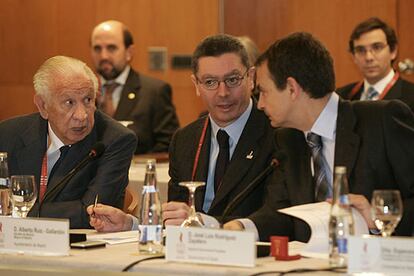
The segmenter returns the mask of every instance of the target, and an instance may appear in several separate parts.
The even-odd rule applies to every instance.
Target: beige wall
[[[347,50],[348,38],[353,27],[360,21],[372,16],[378,16],[384,19],[397,29],[400,42],[399,59],[409,58],[414,59],[412,28],[414,24],[411,14],[414,9],[414,1],[408,0],[209,0],[21,0],[0,0],[0,52],[2,56],[0,64],[0,92],[2,96],[0,103],[0,119],[37,110],[32,102],[32,76],[40,64],[48,57],[59,54],[67,55],[79,58],[91,65],[89,50],[89,34],[94,25],[104,20],[115,19],[125,22],[134,34],[136,49],[133,65],[139,71],[170,82],[173,87],[173,97],[181,123],[185,125],[195,119],[200,111],[204,109],[200,100],[195,94],[190,78],[190,70],[174,70],[170,68],[163,72],[148,71],[148,63],[147,48],[151,46],[168,47],[168,54],[191,54],[197,43],[204,37],[222,30],[230,34],[251,36],[263,50],[278,38],[295,31],[308,31],[313,33],[328,47],[334,58],[338,86],[360,79],[358,71],[353,63]]]
[[[115,19],[125,22],[130,28],[134,36],[136,47],[133,67],[142,72],[167,81],[173,86],[173,98],[181,124],[184,125],[195,119],[203,108],[202,103],[195,93],[190,78],[191,70],[173,70],[169,68],[163,72],[149,71],[147,49],[153,46],[167,47],[169,55],[174,54],[191,54],[198,42],[204,37],[218,32],[219,26],[218,14],[219,0],[58,0],[19,0],[0,0],[0,52],[2,56],[0,64],[0,92],[2,96],[0,103],[0,119],[37,110],[32,102],[32,96],[34,92],[32,86],[32,77],[39,65],[47,58],[56,55],[66,55],[75,57],[85,61],[90,65],[89,38],[90,32],[97,23],[109,19]]]

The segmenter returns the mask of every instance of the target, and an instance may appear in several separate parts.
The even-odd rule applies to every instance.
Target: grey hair
[[[63,56],[55,56],[46,60],[40,67],[35,74],[33,78],[34,89],[37,94],[46,98],[50,98],[50,92],[57,80],[61,80],[66,81],[72,76],[81,75],[90,80],[92,83],[95,94],[95,96],[99,88],[98,87],[98,80],[96,76],[90,68],[83,62],[77,59],[71,57]]]

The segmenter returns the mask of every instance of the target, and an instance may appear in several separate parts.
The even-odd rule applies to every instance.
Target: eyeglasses
[[[207,90],[217,90],[221,82],[223,82],[227,88],[232,89],[230,88],[235,88],[240,86],[242,81],[246,76],[247,72],[248,73],[249,69],[247,69],[245,73],[241,76],[237,74],[233,75],[232,75],[221,80],[214,78],[212,78],[208,77],[202,80],[200,80],[196,75],[196,78],[197,82],[201,84],[201,86]]]
[[[368,47],[360,46],[356,46],[354,49],[354,54],[358,56],[363,57],[369,52],[374,56],[380,53],[381,53],[382,50],[388,46],[388,44],[380,43],[375,43]]]

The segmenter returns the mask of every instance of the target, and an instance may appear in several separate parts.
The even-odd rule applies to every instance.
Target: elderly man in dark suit
[[[60,55],[49,59],[40,67],[34,77],[35,96],[34,101],[40,112],[7,120],[0,123],[0,151],[8,152],[9,171],[10,175],[34,175],[39,193],[36,203],[28,215],[70,219],[70,228],[88,228],[89,220],[86,210],[86,206],[94,202],[95,198],[99,196],[99,202],[114,206],[121,207],[123,203],[125,187],[128,183],[128,171],[136,144],[136,137],[134,133],[121,125],[108,116],[95,109],[95,101],[98,90],[98,81],[91,69],[81,61]],[[70,171],[78,165],[87,155],[97,142],[102,142],[105,150],[102,156],[88,163],[71,177],[67,177]]]
[[[256,103],[251,97],[251,91],[254,85],[254,67],[250,66],[246,50],[237,38],[227,35],[213,35],[203,40],[197,47],[193,55],[192,69],[194,73],[191,77],[198,95],[203,99],[208,111],[208,115],[199,119],[180,130],[174,135],[170,148],[170,177],[168,196],[169,203],[163,204],[163,218],[166,225],[179,225],[188,217],[190,210],[187,204],[188,192],[184,187],[179,186],[180,181],[206,181],[206,186],[196,191],[196,208],[205,224],[210,225],[210,221],[218,222],[212,218],[225,219],[221,217],[226,207],[259,175],[256,189],[252,190],[228,215],[226,221],[232,218],[246,217],[261,207],[265,193],[264,187],[269,175],[261,173],[270,166],[274,149],[273,131],[264,113],[256,109]],[[128,230],[136,226],[136,219],[123,213],[119,210],[100,205],[96,208],[88,207],[88,213],[96,212],[90,223],[99,231]],[[219,135],[225,136],[225,146],[220,140]]]
[[[405,103],[414,111],[414,84],[401,78],[398,73],[393,70],[392,66],[397,56],[397,38],[394,30],[387,24],[378,18],[369,18],[356,26],[351,35],[349,42],[349,49],[352,55],[353,60],[363,75],[364,79],[358,82],[349,84],[337,90],[338,94],[346,99],[355,100],[382,100],[399,99]]]
[[[111,20],[103,22],[95,27],[91,36],[91,53],[96,69],[100,76],[103,96],[98,99],[98,107],[116,120],[133,122],[127,127],[134,131],[138,138],[138,144],[136,148],[136,153],[167,152],[172,135],[179,126],[178,120],[172,100],[172,93],[171,86],[166,82],[146,76],[132,69],[130,63],[133,57],[134,47],[132,34],[123,23]]]
[[[335,83],[333,62],[329,53],[321,43],[307,33],[296,33],[276,42],[258,59],[257,80],[260,96],[258,107],[264,110],[274,127],[283,127],[276,130],[276,146],[286,152],[287,159],[274,174],[274,179],[268,187],[266,205],[248,218],[254,222],[261,240],[267,240],[272,235],[289,235],[291,239],[306,241],[309,237],[309,229],[302,222],[276,212],[277,209],[323,200],[331,196],[332,186],[332,173],[335,166],[346,166],[352,201],[362,212],[370,228],[375,227],[369,214],[369,202],[374,189],[395,189],[400,190],[404,206],[404,213],[401,221],[396,230],[396,235],[409,235],[413,234],[414,200],[414,176],[412,172],[412,164],[414,160],[414,117],[410,109],[399,101],[361,102],[342,101],[334,91]],[[232,221],[224,226],[228,229],[242,229],[243,225],[238,221]],[[310,146],[319,143],[320,151],[312,153]]]

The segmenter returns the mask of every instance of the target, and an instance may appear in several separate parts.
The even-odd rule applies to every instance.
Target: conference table
[[[107,245],[106,248],[88,249],[70,249],[70,256],[34,256],[14,254],[0,254],[0,275],[29,275],[33,276],[42,275],[78,275],[126,275],[122,270],[130,264],[138,260],[146,259],[151,255],[139,255],[137,242],[128,243],[112,245]],[[164,259],[145,260],[130,269],[127,275],[252,275],[259,274],[270,271],[278,271],[278,272],[302,269],[324,269],[329,268],[328,260],[309,258],[303,258],[299,260],[291,261],[277,261],[272,257],[256,258],[256,266],[252,268],[246,268],[229,266],[207,265],[173,262],[169,262]],[[319,271],[315,272],[309,272],[317,275],[338,275],[338,272],[326,271]],[[294,247],[290,253],[295,253]]]

